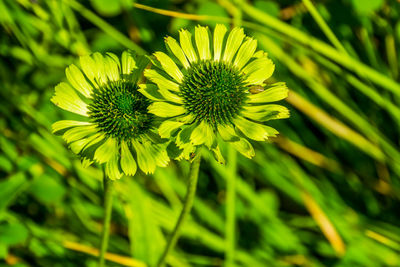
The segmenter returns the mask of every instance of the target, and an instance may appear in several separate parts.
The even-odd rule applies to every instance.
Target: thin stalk
[[[109,237],[110,228],[110,224],[112,211],[112,206],[114,187],[113,181],[108,178],[109,177],[104,176],[104,206],[105,212],[103,222],[103,227],[102,231],[100,248],[99,261],[99,267],[104,267],[105,259],[104,257],[107,250]]]
[[[237,159],[237,155],[236,151],[233,147],[229,146],[228,155],[227,170],[226,183],[227,181],[226,196],[226,227],[225,231],[226,239],[226,244],[225,257],[226,261],[225,266],[230,267],[234,266],[235,244],[235,211],[236,189],[236,181]]]
[[[175,246],[178,239],[184,222],[190,213],[196,193],[199,170],[201,159],[201,152],[199,148],[197,154],[193,160],[190,167],[189,179],[187,187],[187,192],[183,203],[183,207],[179,217],[165,249],[163,253],[158,262],[157,266],[160,267],[164,266],[168,255],[172,250]]]
[[[310,0],[302,0],[303,3],[309,11],[311,15],[314,19],[320,28],[332,44],[340,51],[345,54],[347,54],[347,52],[341,43],[322,17],[317,10],[314,5]]]

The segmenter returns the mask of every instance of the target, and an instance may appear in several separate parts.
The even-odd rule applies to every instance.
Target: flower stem
[[[237,154],[235,149],[231,146],[229,146],[228,155],[227,170],[226,174],[227,174],[226,180],[227,184],[226,193],[226,221],[225,236],[226,240],[225,257],[226,261],[225,266],[230,267],[234,266],[235,244],[235,210],[236,188],[236,180],[237,158]]]
[[[103,179],[104,187],[104,208],[105,212],[103,222],[103,228],[102,230],[101,241],[99,259],[99,267],[104,267],[105,260],[104,257],[107,250],[109,237],[110,228],[110,224],[112,211],[112,205],[114,188],[113,181],[104,175],[104,181]]]
[[[197,185],[199,170],[201,159],[201,153],[199,148],[196,156],[191,164],[190,168],[189,179],[187,187],[187,192],[184,200],[183,207],[177,222],[166,247],[157,265],[159,267],[163,267],[165,263],[167,257],[170,252],[174,247],[179,237],[182,226],[186,218],[189,214],[192,207],[195,196]]]

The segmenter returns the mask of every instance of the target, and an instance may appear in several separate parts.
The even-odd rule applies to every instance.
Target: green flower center
[[[94,90],[92,95],[93,99],[89,106],[89,115],[92,122],[96,123],[101,131],[119,140],[126,140],[137,137],[142,134],[147,132],[151,126],[153,119],[152,115],[146,111],[150,101],[137,91],[138,87],[136,84],[128,81],[117,81],[115,82],[111,82],[99,88]]]
[[[230,64],[224,62],[214,61],[202,61],[192,65],[180,86],[181,96],[183,99],[185,108],[199,121],[205,120],[210,124],[214,126],[221,124],[232,123],[232,121],[240,112],[247,97],[245,82],[246,76],[240,73],[238,69]]]

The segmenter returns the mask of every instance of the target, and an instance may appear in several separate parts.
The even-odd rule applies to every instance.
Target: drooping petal
[[[238,117],[234,119],[234,123],[237,128],[245,135],[249,138],[250,138],[257,141],[263,141],[268,140],[268,137],[272,136],[276,136],[278,133],[274,128],[256,123],[248,120],[240,116],[238,116]]]
[[[161,65],[165,72],[173,78],[178,82],[181,83],[183,79],[184,76],[180,70],[175,63],[169,56],[162,52],[155,52],[154,55],[161,64]]]
[[[159,145],[153,145],[149,143],[148,142],[148,147],[145,149],[151,150],[157,166],[164,167],[168,165],[169,161],[169,158],[166,149],[162,147]]]
[[[240,46],[245,36],[243,29],[241,28],[235,27],[230,33],[228,37],[224,53],[223,60],[227,62],[231,62],[236,53]]]
[[[140,168],[143,172],[147,174],[152,173],[155,171],[156,165],[153,155],[147,150],[146,149],[143,145],[136,141],[132,141],[133,146],[136,151],[138,164]]]
[[[197,61],[197,56],[192,44],[191,34],[189,31],[185,30],[181,30],[179,33],[180,38],[180,42],[182,49],[184,52],[186,56],[191,63]]]
[[[187,110],[182,106],[175,105],[164,102],[156,102],[151,104],[148,108],[149,113],[151,113],[157,116],[162,117],[172,117],[184,114]]]
[[[263,83],[264,81],[270,77],[274,71],[275,67],[274,63],[268,58],[264,57],[262,57],[254,60],[247,65],[243,68],[243,73],[247,75],[248,75],[247,79],[244,81],[248,83],[248,84],[259,85]]]
[[[213,141],[214,135],[211,126],[203,120],[193,131],[190,137],[192,144],[197,145],[205,144],[209,147],[210,147]]]
[[[244,42],[240,48],[236,56],[234,61],[234,65],[236,65],[240,70],[248,62],[253,55],[257,47],[257,41],[251,38],[250,38]]]
[[[105,171],[106,175],[112,180],[120,179],[122,176],[122,174],[119,169],[118,163],[118,159],[119,157],[117,151],[115,151],[111,156],[110,160],[106,162]]]
[[[147,78],[154,83],[155,83],[160,87],[162,87],[172,91],[179,92],[179,85],[176,83],[166,78],[155,70],[153,69],[147,69],[143,72],[146,77]]]
[[[235,131],[232,126],[226,125],[218,125],[218,132],[223,140],[226,141],[235,141],[239,140]]]
[[[73,89],[70,85],[64,82],[60,82],[55,88],[55,94],[51,99],[52,102],[57,106],[58,106],[63,109],[84,116],[88,117],[87,113],[88,111],[87,104],[81,100],[81,99]]]
[[[100,146],[99,146],[95,152],[94,157],[94,159],[100,163],[100,164],[103,163],[108,162],[114,154],[118,149],[116,140],[114,138],[110,137]]]
[[[171,134],[184,124],[183,122],[168,120],[164,120],[166,121],[162,122],[158,129],[158,132],[161,138],[170,138]]]
[[[255,154],[254,148],[252,146],[245,138],[240,138],[240,140],[238,141],[230,142],[231,145],[239,152],[246,157],[251,159]]]
[[[89,99],[93,89],[92,87],[88,82],[78,67],[77,67],[73,64],[71,64],[66,70],[66,74],[67,78],[73,87],[83,95]]]
[[[219,61],[221,57],[223,44],[224,42],[224,37],[227,31],[226,27],[222,24],[217,24],[214,30],[213,42],[214,50],[214,59],[215,61]]]
[[[253,120],[263,122],[276,119],[281,119],[288,118],[290,114],[289,115],[289,110],[285,107],[280,105],[270,104],[269,105],[251,106],[245,106],[243,111],[242,112],[243,116]]]
[[[66,131],[63,135],[63,139],[68,143],[70,143],[81,139],[93,134],[97,132],[96,125],[92,124],[90,125],[77,126]]]
[[[61,120],[54,123],[53,122],[52,129],[52,133],[53,133],[69,128],[76,126],[89,125],[93,123],[89,122],[79,121],[69,120]]]
[[[199,57],[202,60],[207,60],[211,59],[210,44],[208,31],[208,27],[198,26],[195,29],[195,39]]]
[[[279,82],[281,83],[276,83],[272,85],[273,86],[260,93],[254,94],[249,94],[248,97],[248,103],[258,104],[265,103],[273,102],[281,100],[287,97],[288,95],[288,91],[289,91],[285,83],[283,82]]]
[[[190,64],[187,59],[181,47],[175,39],[169,36],[165,38],[165,42],[167,46],[168,46],[170,50],[182,64],[184,67],[186,69],[190,67]]]
[[[98,140],[98,142],[102,139],[98,138],[103,135],[101,133],[97,133],[93,135],[88,137],[71,143],[70,146],[71,150],[76,154],[79,154],[82,150],[83,152],[84,148],[88,146],[88,144],[92,143],[93,145],[93,141]]]
[[[121,144],[121,159],[120,161],[121,167],[123,171],[126,175],[132,176],[136,173],[137,167],[136,163],[129,148],[127,143],[124,141],[122,141]]]
[[[95,138],[94,138],[88,142],[89,143],[85,146],[83,148],[81,152],[83,152],[87,149],[88,149],[93,146],[99,143],[100,142],[102,142],[106,137],[107,136],[103,133],[99,132],[100,133],[94,134]]]

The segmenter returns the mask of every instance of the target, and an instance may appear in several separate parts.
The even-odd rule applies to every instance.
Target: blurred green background
[[[209,1],[195,0],[156,1],[108,0],[77,1],[43,0],[0,0],[0,266],[95,266],[103,213],[102,202],[102,171],[96,166],[83,169],[79,160],[70,152],[61,138],[51,134],[51,123],[71,116],[55,107],[50,101],[55,85],[65,79],[64,69],[81,56],[95,51],[120,53],[128,48],[147,53],[165,49],[163,39],[167,34],[176,37],[181,26],[191,30],[198,24],[214,26],[216,22],[243,26],[247,34],[257,38],[259,47],[267,51],[277,65],[272,81],[285,81],[292,92],[284,103],[291,110],[291,118],[272,123],[282,134],[270,143],[255,143],[256,157],[250,160],[238,155],[237,194],[234,200],[236,220],[236,241],[235,266],[400,266],[400,156],[399,147],[400,113],[399,55],[400,41],[400,2],[392,0],[323,0],[312,3],[308,0],[257,0],[249,2],[224,0]],[[188,162],[171,162],[167,168],[160,168],[150,177],[139,172],[135,177],[124,177],[116,183],[117,191],[114,203],[108,259],[108,266],[150,266],[156,262],[181,209],[188,170]],[[202,162],[197,195],[190,220],[185,224],[182,236],[168,261],[171,266],[224,266],[226,187],[227,168],[206,154]]]

